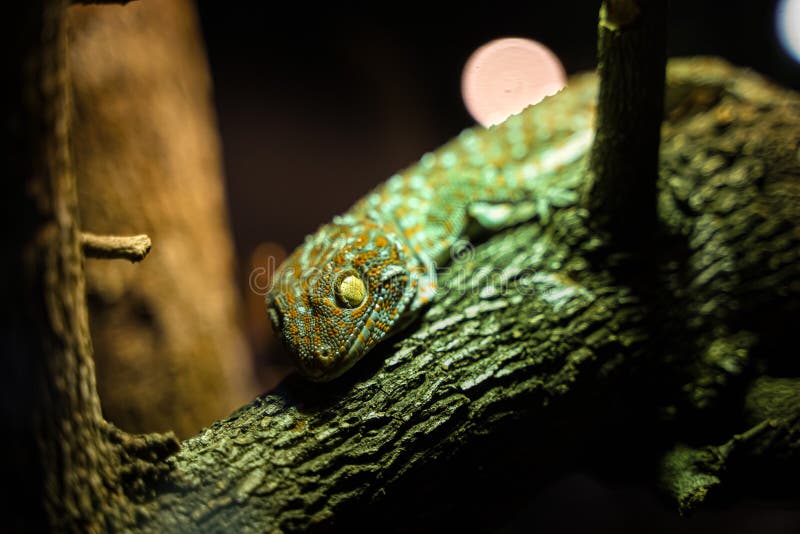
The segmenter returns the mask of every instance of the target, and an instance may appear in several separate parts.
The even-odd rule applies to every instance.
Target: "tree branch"
[[[133,236],[101,236],[86,232],[82,232],[80,236],[81,244],[84,255],[89,258],[108,259],[126,259],[134,263],[138,262],[145,258],[149,252],[151,247],[151,239],[145,234]]]
[[[705,306],[711,297],[720,308],[736,308],[740,317],[760,316],[751,334],[767,336],[767,347],[790,333],[764,330],[771,324],[796,316],[800,287],[787,284],[800,276],[798,262],[747,262],[747,283],[722,292],[727,273],[709,274],[706,257],[719,253],[720,242],[704,239],[718,203],[700,204],[711,187],[722,200],[737,191],[743,203],[725,234],[733,244],[752,235],[765,203],[778,202],[769,219],[781,229],[762,239],[763,250],[800,250],[800,238],[792,232],[800,214],[779,192],[790,185],[800,169],[793,152],[800,135],[799,99],[794,95],[771,93],[773,105],[762,101],[764,82],[717,62],[677,63],[670,83],[683,88],[716,84],[719,98],[678,118],[667,130],[662,154],[661,219],[672,233],[656,251],[658,306],[681,313],[665,314],[664,324],[644,323],[645,306],[615,272],[615,257],[598,254],[603,244],[577,205],[558,211],[550,224],[531,223],[493,237],[476,248],[475,256],[454,265],[440,280],[443,293],[406,337],[377,349],[339,380],[320,385],[294,378],[190,439],[169,462],[173,476],[154,490],[157,496],[145,504],[146,518],[136,526],[144,530],[297,530],[385,521],[412,526],[452,509],[446,520],[451,527],[461,516],[475,528],[479,519],[463,511],[478,505],[501,514],[517,490],[529,491],[544,479],[550,465],[569,466],[590,459],[607,470],[610,462],[641,463],[634,471],[651,470],[654,451],[727,433],[740,443],[770,425],[689,411],[678,402],[690,365],[719,327],[737,322]],[[758,369],[776,356],[757,342],[751,345],[749,371],[737,374],[732,363],[692,367],[692,379],[715,391],[704,409],[726,410],[735,400],[722,401],[740,389],[730,385],[758,379]],[[786,171],[771,176],[773,194],[759,194],[761,175],[740,172],[741,165],[756,165],[751,158],[781,162]],[[717,142],[734,151],[715,174],[702,174],[709,164],[688,153],[707,153]],[[719,136],[714,117],[729,117],[732,112],[758,117],[768,126],[756,133],[749,124],[728,123],[727,135]],[[677,403],[671,411],[699,424],[659,423],[650,410],[663,403]],[[780,461],[797,457],[797,435],[783,433]],[[739,456],[730,454],[718,489],[730,484]],[[672,462],[674,479],[691,476],[694,462]],[[575,80],[560,98],[571,99],[592,80]],[[561,170],[566,178],[586,172],[585,162]],[[726,345],[712,343],[716,363],[728,355]],[[758,457],[773,458],[776,450],[765,439]],[[523,480],[522,487],[508,487],[509,468]],[[504,487],[495,500],[475,488]],[[782,300],[773,298],[776,285],[789,291]],[[685,250],[674,245],[686,235]],[[689,133],[697,138],[689,145],[683,143]],[[691,89],[677,100],[693,99]],[[708,325],[696,332],[686,325]]]
[[[680,513],[686,515],[692,512],[707,498],[708,494],[720,486],[727,473],[736,469],[743,459],[751,461],[770,456],[790,460],[790,464],[796,467],[800,459],[797,449],[800,448],[800,378],[776,378],[768,376],[761,376],[752,382],[745,398],[746,419],[745,423],[754,425],[742,432],[733,436],[720,446],[691,447],[680,443],[664,456],[660,469],[661,484],[676,502]],[[773,462],[772,468],[783,469],[783,462]]]
[[[4,227],[14,229],[8,241],[9,261],[3,263],[3,301],[6,306],[0,335],[6,372],[2,374],[3,409],[1,427],[10,430],[3,457],[3,478],[13,490],[6,503],[12,528],[21,531],[103,531],[111,521],[121,522],[134,508],[128,500],[137,482],[154,480],[144,473],[160,473],[164,451],[176,450],[174,438],[159,436],[138,439],[126,436],[104,421],[96,388],[86,304],[85,281],[77,219],[77,195],[69,148],[71,87],[67,59],[66,0],[39,0],[13,4],[3,36],[12,42],[4,45],[3,71],[17,78],[9,81],[10,99],[2,102],[2,149],[8,180],[3,180],[2,213],[9,218]],[[153,447],[145,454],[148,470],[131,460],[143,439]],[[136,478],[127,474],[134,465]]]
[[[647,242],[655,231],[659,135],[663,112],[664,72],[666,60],[666,0],[606,0],[601,6],[598,33],[598,68],[600,79],[595,140],[591,152],[591,166],[593,179],[588,181],[584,201],[592,216],[595,229],[609,231],[613,241],[630,246]]]
[[[20,70],[6,64],[7,72],[23,74],[18,82],[24,96],[16,119],[27,127],[13,130],[16,138],[2,149],[15,151],[8,181],[25,190],[21,195],[2,195],[6,211],[15,214],[16,224],[22,226],[11,243],[12,256],[9,278],[14,281],[5,300],[21,318],[12,342],[4,338],[4,346],[14,348],[2,390],[18,391],[25,387],[15,426],[17,445],[37,451],[20,479],[13,482],[23,495],[33,490],[42,513],[28,516],[25,530],[43,520],[54,530],[94,529],[104,522],[104,511],[114,504],[107,491],[114,472],[104,468],[112,462],[112,449],[103,446],[105,428],[95,387],[90,348],[82,266],[76,222],[77,200],[68,144],[69,124],[69,74],[66,58],[66,1],[58,0],[25,3],[24,12],[20,17],[9,16],[15,27],[6,29],[22,43],[22,52],[7,55],[26,65]],[[32,503],[28,501],[20,509],[28,510]]]

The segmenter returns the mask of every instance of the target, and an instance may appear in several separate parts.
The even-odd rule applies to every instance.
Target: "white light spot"
[[[800,0],[781,0],[776,9],[776,24],[778,37],[782,45],[789,55],[796,61],[800,62]]]
[[[462,97],[469,112],[481,125],[488,126],[502,122],[511,115],[518,113],[528,106],[537,103],[546,96],[554,94],[566,85],[566,74],[560,61],[547,47],[535,41],[519,38],[502,38],[490,42],[477,49],[468,60],[462,73]]]

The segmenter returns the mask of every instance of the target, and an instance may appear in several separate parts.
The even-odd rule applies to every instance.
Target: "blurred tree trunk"
[[[101,234],[150,234],[154,246],[146,261],[135,265],[122,261],[88,261],[86,267],[91,329],[95,352],[98,386],[105,416],[125,430],[137,432],[172,430],[185,437],[255,396],[249,353],[240,327],[240,296],[234,282],[234,258],[225,202],[219,142],[212,103],[211,82],[194,5],[188,0],[148,0],[123,6],[73,6],[68,10],[74,103],[72,139],[82,229]]]

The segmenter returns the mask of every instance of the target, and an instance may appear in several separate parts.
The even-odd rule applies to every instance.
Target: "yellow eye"
[[[354,274],[348,274],[339,280],[336,286],[335,291],[337,299],[342,306],[353,308],[357,307],[364,301],[367,292],[365,284],[359,277]]]

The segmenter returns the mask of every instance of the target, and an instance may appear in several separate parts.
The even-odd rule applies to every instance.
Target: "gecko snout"
[[[325,382],[337,376],[342,373],[336,371],[340,361],[335,350],[328,346],[316,346],[308,352],[308,356],[302,360],[301,364],[303,373],[312,380],[318,382]]]

